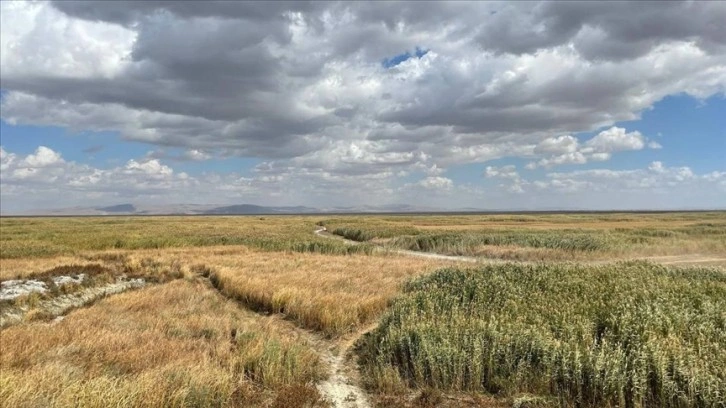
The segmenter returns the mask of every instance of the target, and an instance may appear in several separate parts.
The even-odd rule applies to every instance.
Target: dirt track
[[[726,267],[726,257],[720,257],[711,255],[691,254],[684,255],[652,256],[645,257],[623,258],[601,261],[578,261],[579,263],[591,265],[599,265],[628,260],[645,260],[663,265],[702,266],[709,266]],[[434,259],[475,263],[506,263],[513,262],[528,263],[520,261],[467,256],[456,256],[425,252],[421,252],[406,250],[387,249],[379,246],[381,251],[386,251],[402,255]],[[358,245],[360,242],[349,240],[343,237],[329,233],[325,227],[321,227],[314,231],[315,234],[324,238],[335,239],[345,242],[350,245]]]

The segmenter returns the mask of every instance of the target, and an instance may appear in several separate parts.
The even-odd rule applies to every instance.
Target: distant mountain
[[[2,213],[2,215],[70,216],[138,215],[238,215],[315,214],[397,213],[432,213],[443,212],[506,213],[568,212],[589,211],[581,208],[546,208],[533,210],[528,208],[489,209],[467,208],[448,209],[432,207],[416,206],[405,204],[395,204],[376,206],[363,205],[359,206],[343,206],[319,208],[303,206],[263,206],[251,204],[224,205],[204,204],[185,204],[151,205],[126,203],[102,207],[75,207],[56,209],[31,210],[20,213]],[[621,212],[629,210],[619,210],[615,212]]]
[[[429,212],[452,211],[434,207],[415,206],[404,204],[389,204],[391,205],[371,206],[367,205],[355,207],[337,207],[333,208],[328,212],[355,213],[399,213],[422,212]]]
[[[81,216],[101,215],[228,215],[285,214],[316,214],[339,213],[397,213],[420,212],[438,212],[447,210],[430,207],[417,207],[403,204],[376,206],[360,206],[319,208],[303,206],[263,206],[251,204],[223,205],[180,204],[162,205],[149,205],[125,203],[116,205],[101,207],[75,207],[56,209],[32,210],[13,215]]]
[[[289,207],[269,207],[247,204],[243,204],[241,205],[233,205],[214,208],[203,212],[203,214],[215,214],[220,215],[224,214],[229,215],[256,214],[288,214],[311,213],[316,213],[321,211],[315,208],[299,206]]]
[[[118,204],[120,205],[116,205],[107,207],[97,208],[98,211],[114,213],[132,213],[136,211],[136,208],[131,204]]]

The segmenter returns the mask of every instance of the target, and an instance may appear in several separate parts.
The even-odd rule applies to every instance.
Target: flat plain
[[[682,213],[639,213],[364,215],[150,217],[0,218],[0,328],[0,406],[70,406],[369,407],[465,406],[510,407],[726,407],[726,212],[686,212]]]

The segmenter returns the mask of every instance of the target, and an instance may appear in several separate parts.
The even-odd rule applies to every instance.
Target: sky
[[[405,204],[445,209],[524,210],[579,209],[726,209],[726,23],[726,2],[425,2],[297,2],[85,1],[0,1],[0,209],[4,214],[79,206],[197,204],[303,205],[317,207]]]

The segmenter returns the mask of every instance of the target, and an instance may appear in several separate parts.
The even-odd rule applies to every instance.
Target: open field
[[[546,406],[719,407],[726,404],[726,273],[726,213],[397,216],[325,216],[0,218],[0,282],[28,282],[46,289],[0,302],[0,316],[18,316],[0,330],[0,406],[194,406],[285,407]],[[133,279],[143,283],[112,295],[99,289]],[[418,257],[423,252],[497,258]],[[651,262],[611,263],[620,259],[649,258]],[[315,234],[322,224],[333,234]],[[341,235],[364,243],[345,241]]]
[[[252,248],[268,251],[316,252],[330,254],[346,254],[352,251],[365,252],[368,246],[351,247],[336,242],[318,238],[311,235],[316,219],[309,217],[282,217],[250,216],[246,217],[109,217],[2,219],[2,230],[0,259],[34,258],[76,255],[88,251],[115,249],[135,250],[139,249],[193,247],[227,245],[242,245]]]
[[[324,368],[319,365],[317,354],[304,343],[255,314],[241,309],[199,281],[178,280],[172,283],[115,296],[86,309],[78,310],[54,325],[42,324],[14,326],[3,331],[2,371],[0,378],[3,406],[242,406],[262,400],[261,389],[278,390],[288,386],[302,387],[323,376]]]
[[[355,241],[380,243],[387,248],[439,253],[450,255],[481,256],[492,258],[519,260],[600,260],[692,254],[722,256],[726,253],[726,215],[722,212],[706,213],[603,214],[499,215],[414,216],[406,217],[352,217],[327,219],[323,222],[329,232]]]

